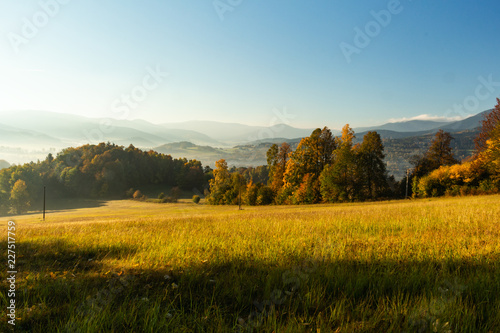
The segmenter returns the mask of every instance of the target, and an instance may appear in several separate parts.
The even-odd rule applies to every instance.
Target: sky
[[[152,1],[42,0],[36,1],[0,0],[0,111],[25,110],[41,110],[95,117],[126,119],[143,119],[155,123],[168,123],[195,120],[210,120],[266,126],[281,122],[304,128],[328,126],[337,130],[347,123],[354,127],[374,125],[405,119],[460,119],[493,107],[500,94],[499,1],[401,0],[377,1],[303,0],[254,0]]]

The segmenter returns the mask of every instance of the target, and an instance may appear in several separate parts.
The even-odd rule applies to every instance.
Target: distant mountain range
[[[162,124],[164,127],[170,129],[178,129],[195,131],[204,134],[221,142],[223,142],[227,145],[242,144],[259,140],[268,140],[276,137],[293,138],[309,136],[314,129],[305,129],[297,128],[284,124],[279,124],[268,127],[244,125],[237,123],[226,123],[211,121],[189,121],[187,122]]]
[[[491,112],[491,109],[490,109],[464,119],[459,121],[443,122],[444,121],[415,120],[387,123],[379,126],[354,128],[354,131],[360,135],[370,131],[376,131],[384,138],[401,138],[422,135],[430,133],[434,133],[440,129],[450,132],[454,132],[470,130],[474,130],[479,127],[481,122],[483,119],[485,114]]]
[[[0,159],[8,163],[23,163],[38,159],[44,159],[49,152],[55,153],[66,147],[107,141],[126,146],[131,144],[142,149],[154,149],[160,152],[170,154],[174,157],[196,158],[204,163],[212,166],[217,159],[224,158],[231,164],[244,166],[265,164],[265,152],[272,143],[289,142],[293,147],[304,137],[309,136],[314,129],[296,128],[282,123],[270,127],[252,126],[236,123],[226,123],[211,121],[192,121],[177,123],[155,124],[142,120],[99,119],[44,111],[13,111],[0,113]],[[354,128],[358,142],[369,131],[377,131],[384,140],[389,157],[392,153],[390,145],[398,146],[397,141],[413,137],[426,137],[441,129],[454,133],[461,132],[460,137],[474,133],[488,110],[460,121],[446,122],[415,120],[388,123],[378,126]],[[405,161],[401,159],[395,171],[401,168]],[[388,165],[394,164],[394,158],[387,158]],[[333,129],[333,135],[339,135],[341,131]]]
[[[418,120],[409,120],[411,121],[406,121],[387,123],[379,126],[365,127],[356,128],[355,131],[358,132],[366,132],[376,130],[383,130],[399,132],[417,132],[436,129],[451,123],[447,122],[430,121]]]

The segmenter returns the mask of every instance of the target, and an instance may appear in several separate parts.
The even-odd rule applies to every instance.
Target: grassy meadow
[[[236,207],[197,205],[187,201],[174,204],[159,204],[127,200],[103,202],[93,207],[50,212],[44,223],[40,214],[1,218],[1,260],[7,264],[7,220],[16,221],[17,289],[16,332],[500,332],[500,195],[488,196],[334,205],[247,207],[240,211]],[[8,302],[6,272],[4,268],[1,273],[0,305],[4,314]],[[0,323],[0,332],[8,332],[10,328],[3,313]]]

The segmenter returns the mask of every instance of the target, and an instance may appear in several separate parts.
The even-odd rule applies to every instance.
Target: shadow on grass
[[[84,247],[77,243],[71,243],[61,240],[55,240],[48,242],[25,241],[16,243],[16,252],[17,256],[16,265],[20,271],[33,273],[40,272],[44,272],[48,270],[57,271],[63,271],[82,272],[90,270],[97,270],[102,268],[101,262],[106,258],[114,258],[118,259],[135,254],[137,250],[131,246],[122,244],[118,245]],[[7,249],[7,240],[0,242],[0,248]]]
[[[136,249],[125,246],[98,247],[82,249],[76,245],[58,241],[50,243],[19,243],[19,250],[26,255],[18,264],[19,270],[29,275],[19,285],[21,289],[16,299],[20,319],[15,330],[21,332],[46,332],[48,328],[60,332],[113,331],[181,331],[204,332],[220,331],[237,332],[270,332],[277,327],[284,331],[325,332],[338,330],[350,332],[433,332],[437,324],[443,326],[436,331],[446,331],[447,324],[453,331],[489,332],[500,325],[498,313],[500,302],[500,268],[497,260],[492,263],[485,260],[455,261],[398,261],[386,260],[364,261],[294,258],[277,263],[266,263],[254,260],[228,259],[217,262],[205,262],[176,269],[131,269],[124,271],[117,267],[107,267],[102,260],[108,258],[123,258],[136,253]],[[2,297],[0,306],[5,307],[6,301]],[[7,242],[1,242],[0,247],[5,248]]]
[[[16,317],[22,319],[15,326],[16,332],[43,332],[54,331],[55,323],[68,316],[71,304],[83,302],[88,294],[95,290],[101,289],[107,284],[111,272],[106,271],[106,267],[103,263],[105,259],[121,259],[134,254],[138,251],[133,247],[126,245],[92,246],[86,247],[76,243],[69,243],[62,240],[40,242],[16,242],[15,252],[16,256],[15,268],[17,272],[16,277],[16,289],[15,298],[17,310]],[[6,307],[9,300],[6,292],[9,288],[7,269],[0,273],[2,294],[0,300],[2,308]],[[6,332],[13,327],[7,323],[7,317],[3,316],[0,320],[0,332]],[[7,240],[0,242],[0,248],[7,249]],[[1,256],[3,262],[7,262],[5,250]]]
[[[106,202],[106,200],[88,199],[82,199],[77,198],[73,199],[61,199],[52,201],[46,204],[46,209],[51,211],[68,210],[87,208],[91,208],[102,207]]]
[[[95,208],[104,206],[107,200],[87,199],[80,199],[77,198],[73,199],[60,199],[52,200],[46,203],[46,213],[49,214],[52,212],[60,212],[86,208]],[[32,216],[30,215],[38,215],[42,216],[43,210],[43,203],[36,203],[31,206],[32,211],[20,215]],[[0,213],[0,217],[19,216],[19,214],[10,214]]]

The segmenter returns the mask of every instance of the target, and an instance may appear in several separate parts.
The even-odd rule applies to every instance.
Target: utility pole
[[[45,221],[45,216],[46,200],[46,188],[44,185],[43,192],[43,221]]]
[[[411,169],[407,169],[406,182],[406,190],[405,199],[409,198],[408,197],[408,191],[409,175],[409,170]]]
[[[239,201],[238,199],[239,205],[239,210],[241,210],[241,180],[240,175],[238,175],[239,177],[238,176],[239,180]]]

